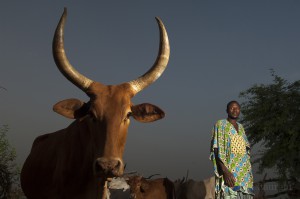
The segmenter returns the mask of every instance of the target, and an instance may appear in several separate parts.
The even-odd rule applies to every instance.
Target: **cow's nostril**
[[[121,161],[117,160],[116,161],[114,164],[115,164],[114,167],[115,169],[119,169],[121,165]]]
[[[95,174],[101,174],[117,176],[121,175],[123,171],[122,166],[122,161],[118,159],[112,158],[113,159],[103,158],[98,158],[95,162],[94,168]]]

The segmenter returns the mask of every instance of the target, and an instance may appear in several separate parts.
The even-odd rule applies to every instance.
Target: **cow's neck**
[[[93,133],[83,127],[84,123],[78,121],[74,121],[68,128],[64,130],[63,134],[64,133],[61,145],[65,147],[56,148],[59,150],[58,155],[57,164],[63,164],[65,168],[64,170],[60,169],[59,170],[58,176],[65,176],[61,183],[61,186],[67,186],[66,189],[70,189],[69,191],[75,192],[81,190],[85,187],[89,189],[93,195],[91,198],[95,198],[95,195],[97,195],[97,199],[103,199],[98,196],[103,194],[102,186],[105,182],[101,182],[102,179],[94,175],[92,166],[94,162],[96,155],[95,153],[97,145],[98,144],[94,137]],[[83,196],[78,198],[88,198],[84,195],[88,193],[78,193]],[[76,174],[72,173],[76,171]]]

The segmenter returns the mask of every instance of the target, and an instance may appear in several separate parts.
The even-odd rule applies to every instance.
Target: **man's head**
[[[239,117],[240,111],[240,104],[236,101],[230,101],[227,105],[226,111],[228,115],[228,118],[233,119],[237,119]]]

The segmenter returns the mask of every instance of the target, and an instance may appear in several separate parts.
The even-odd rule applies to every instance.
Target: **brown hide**
[[[167,178],[150,179],[146,179],[140,176],[131,176],[127,181],[130,187],[130,192],[131,198],[136,199],[175,199],[175,191],[173,183]]]
[[[57,66],[64,76],[76,86],[82,90],[89,96],[90,100],[86,103],[76,99],[69,99],[61,101],[54,105],[53,110],[58,113],[68,118],[76,120],[66,128],[53,133],[42,135],[35,139],[30,153],[23,166],[21,174],[21,184],[24,192],[28,199],[83,199],[87,198],[92,199],[102,199],[103,192],[102,188],[107,177],[118,176],[123,175],[124,165],[122,157],[124,150],[128,128],[130,121],[130,116],[139,121],[144,122],[151,122],[163,118],[165,114],[161,109],[148,103],[137,105],[132,104],[131,99],[135,94],[155,81],[163,71],[168,61],[169,51],[168,39],[163,25],[161,21],[157,19],[161,33],[160,52],[154,65],[146,74],[135,80],[117,85],[106,85],[89,79],[83,76],[71,66],[65,54],[63,40],[63,31],[66,18],[66,9],[57,27],[53,42],[53,55]]]

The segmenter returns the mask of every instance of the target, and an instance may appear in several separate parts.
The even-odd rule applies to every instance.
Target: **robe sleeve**
[[[216,147],[218,150],[218,156],[226,167],[228,168],[227,164],[226,157],[225,149],[226,145],[224,137],[224,133],[225,128],[221,123],[219,120],[214,126],[212,130],[211,151],[210,149],[210,160],[212,161],[214,169],[214,174],[215,172],[216,176],[220,178],[221,176],[218,172],[215,155],[214,150]]]

